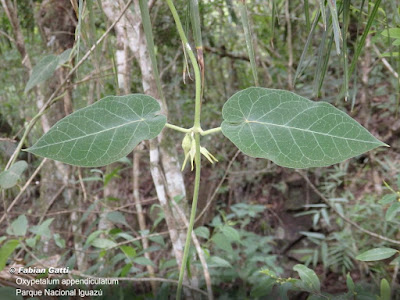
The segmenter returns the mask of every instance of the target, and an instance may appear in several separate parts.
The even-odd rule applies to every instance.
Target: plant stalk
[[[201,125],[200,126],[201,105],[201,81],[200,70],[195,56],[191,48],[187,38],[185,34],[178,14],[172,0],[166,0],[175,21],[178,32],[183,44],[187,51],[190,60],[193,66],[194,71],[195,75],[195,111],[194,128],[200,131]]]
[[[177,293],[176,300],[180,300],[181,299],[183,279],[187,263],[189,252],[190,245],[191,241],[191,237],[194,225],[196,213],[199,192],[200,182],[201,161],[200,148],[200,134],[195,132],[195,147],[196,145],[195,162],[196,166],[195,171],[195,179],[193,197],[192,205],[189,224],[187,231],[187,233],[183,256],[182,263],[179,276]]]
[[[195,110],[193,130],[194,134],[196,151],[195,156],[195,162],[196,166],[195,175],[195,180],[192,205],[189,224],[186,239],[182,263],[179,276],[176,298],[177,300],[181,299],[183,280],[188,258],[191,239],[196,213],[200,182],[201,161],[200,148],[200,132],[202,131],[200,122],[201,110],[201,82],[200,69],[195,56],[190,46],[181,23],[180,19],[172,0],[167,0],[167,3],[173,16],[179,34],[182,42],[187,51],[187,53],[193,66],[195,77]]]
[[[166,122],[165,127],[166,127],[180,132],[187,133],[191,131],[191,129],[186,129],[182,127],[167,123]]]
[[[221,127],[216,127],[218,128],[213,128],[205,131],[201,131],[200,134],[203,136],[219,132],[222,130]]]

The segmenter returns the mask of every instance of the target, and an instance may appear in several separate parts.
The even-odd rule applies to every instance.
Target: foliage
[[[153,138],[158,135],[164,126],[166,121],[165,117],[157,114],[161,107],[154,98],[144,95],[128,95],[126,96],[111,96],[104,98],[85,108],[77,111],[56,123],[49,132],[44,135],[34,146],[30,147],[27,151],[42,156],[58,160],[70,164],[89,167],[96,167],[106,165],[125,157],[140,141]]]
[[[18,193],[21,205],[7,217],[8,224],[0,234],[0,269],[4,268],[15,252],[21,253],[29,264],[37,263],[36,257],[46,260],[53,252],[61,255],[60,262],[74,269],[79,265],[77,252],[84,251],[87,275],[144,278],[153,276],[145,266],[154,267],[159,277],[176,280],[181,276],[175,259],[170,256],[171,244],[163,236],[165,217],[160,205],[153,203],[146,216],[151,230],[137,231],[134,212],[129,209],[131,169],[133,165],[128,155],[140,142],[157,137],[163,131],[173,142],[162,146],[174,152],[182,139],[183,169],[188,159],[196,173],[186,175],[190,192],[195,177],[193,207],[197,201],[214,199],[205,222],[194,230],[201,243],[211,277],[215,296],[221,299],[242,298],[289,298],[307,295],[311,299],[388,299],[399,296],[395,289],[399,259],[397,246],[379,239],[371,243],[371,237],[350,227],[336,212],[387,239],[398,240],[399,211],[399,191],[386,184],[381,195],[380,179],[392,182],[398,172],[397,142],[398,76],[399,16],[395,1],[278,1],[248,3],[219,0],[182,2],[177,3],[178,13],[171,13],[164,2],[156,2],[149,12],[146,0],[139,3],[160,101],[166,99],[169,106],[168,123],[155,99],[143,94],[146,88],[135,70],[129,87],[136,93],[119,97],[119,92],[114,54],[120,45],[112,32],[103,46],[90,50],[97,37],[105,32],[105,20],[100,6],[81,0],[77,12],[78,26],[74,48],[43,56],[43,45],[33,21],[34,6],[30,10],[17,1],[21,25],[34,66],[29,77],[10,36],[13,27],[1,10],[0,51],[2,55],[0,82],[1,117],[12,126],[12,131],[0,135],[0,151],[7,138],[24,146],[34,144],[27,152],[11,157],[0,153],[0,164],[6,168],[0,175],[0,191],[5,209]],[[73,213],[70,218],[45,216],[65,210],[60,200],[45,208],[37,207],[39,188],[45,178],[37,174],[25,188],[20,186],[38,165],[38,159],[30,153],[88,169],[71,168],[71,177],[59,194],[74,191]],[[307,205],[288,213],[310,219],[311,226],[297,233],[301,236],[282,247],[277,228],[287,222],[281,213],[292,187],[288,177],[297,174],[272,164],[270,160],[282,167],[303,168],[337,165],[321,169],[310,169],[307,174],[328,199],[327,203],[309,202],[309,191],[303,181],[298,202],[306,198]],[[35,108],[48,85],[58,69],[71,70],[87,50],[92,53],[67,84],[63,94],[50,102],[55,105],[70,88],[76,111],[58,122],[44,136],[34,124],[41,119]],[[127,296],[142,292],[143,297],[167,298],[176,291],[173,285],[161,283],[158,294],[149,295],[148,288],[119,291]],[[140,160],[141,199],[154,199],[154,189],[148,190],[147,153]],[[184,257],[189,257],[187,270],[203,268],[188,240]],[[330,276],[335,276],[336,282],[347,286],[347,293],[325,291]],[[217,166],[204,166],[200,188],[200,153]],[[245,154],[268,160],[262,161],[237,154],[221,133]],[[192,101],[194,89],[188,84],[192,78],[195,82],[195,110]],[[392,148],[380,148],[368,154],[362,153],[390,143]],[[120,192],[118,196],[106,195],[107,188]],[[146,253],[157,254],[155,261],[147,259]],[[188,232],[189,238],[195,215],[193,211]],[[9,295],[9,289],[1,288],[0,295]],[[146,236],[150,242],[147,249],[142,242]],[[177,48],[183,43],[184,57]],[[191,48],[194,39],[197,59]],[[272,88],[247,87],[258,84]],[[58,177],[53,180],[56,187],[61,183]],[[200,287],[205,290],[206,282],[200,282]],[[183,68],[184,81],[179,74]],[[323,101],[307,100],[316,97]]]

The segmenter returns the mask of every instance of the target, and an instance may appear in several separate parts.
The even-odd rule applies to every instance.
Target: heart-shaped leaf
[[[374,137],[363,127],[345,113],[325,102],[314,102],[291,92],[280,90],[253,87],[246,89],[235,94],[226,102],[223,108],[223,115],[222,132],[228,138],[244,153],[250,156],[269,159],[281,166],[292,168],[303,168],[328,166],[358,155],[377,147],[386,145]]]
[[[106,97],[87,107],[79,110],[59,121],[27,151],[40,156],[46,157],[73,165],[88,167],[94,167],[103,166],[114,162],[130,153],[139,142],[156,137],[166,124],[166,116],[156,114],[160,111],[160,104],[152,97],[140,94],[133,94],[124,96],[112,96]]]

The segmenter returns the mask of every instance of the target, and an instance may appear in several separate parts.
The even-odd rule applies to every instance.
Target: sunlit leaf
[[[27,151],[37,155],[64,162],[73,165],[89,167],[94,167],[106,165],[116,161],[130,153],[139,142],[156,137],[160,133],[166,122],[165,116],[156,114],[160,111],[160,106],[156,100],[149,96],[137,94],[122,96],[108,96],[89,106],[79,110],[59,121]]]
[[[281,166],[295,168],[321,167],[334,164],[355,156],[385,144],[374,137],[363,127],[345,113],[324,102],[314,102],[288,91],[252,87],[234,94],[223,106],[223,116],[222,131],[243,153],[253,157],[266,158]]]

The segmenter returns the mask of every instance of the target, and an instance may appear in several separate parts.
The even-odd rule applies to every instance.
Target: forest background
[[[184,280],[185,297],[216,299],[266,299],[270,296],[294,299],[341,297],[348,299],[400,299],[399,274],[400,217],[399,134],[400,7],[398,1],[250,1],[215,0],[198,2],[202,46],[197,48],[197,59],[204,75],[202,121],[209,129],[220,126],[223,103],[236,92],[254,85],[289,90],[312,100],[329,102],[354,118],[390,148],[382,147],[330,167],[299,170],[280,167],[270,161],[245,156],[220,134],[203,137],[204,143],[218,161],[213,165],[204,159],[193,247],[190,251],[188,273]],[[181,171],[184,155],[181,145],[182,135],[165,127],[161,138],[142,143],[124,159],[102,168],[80,168],[41,158],[20,150],[32,145],[61,118],[108,95],[144,93],[159,99],[169,122],[188,128],[193,120],[194,75],[169,8],[165,1],[0,0],[0,170],[5,170],[0,177],[2,204],[0,210],[0,293],[15,295],[15,277],[9,273],[9,266],[69,267],[77,277],[120,278],[119,287],[103,287],[108,295],[118,292],[122,300],[136,294],[137,299],[167,299],[175,293],[182,258],[194,180],[190,167]],[[191,2],[177,1],[176,6],[192,48],[199,46]],[[144,33],[143,3],[149,7],[154,46]],[[159,74],[154,73],[150,48],[154,48]]]

